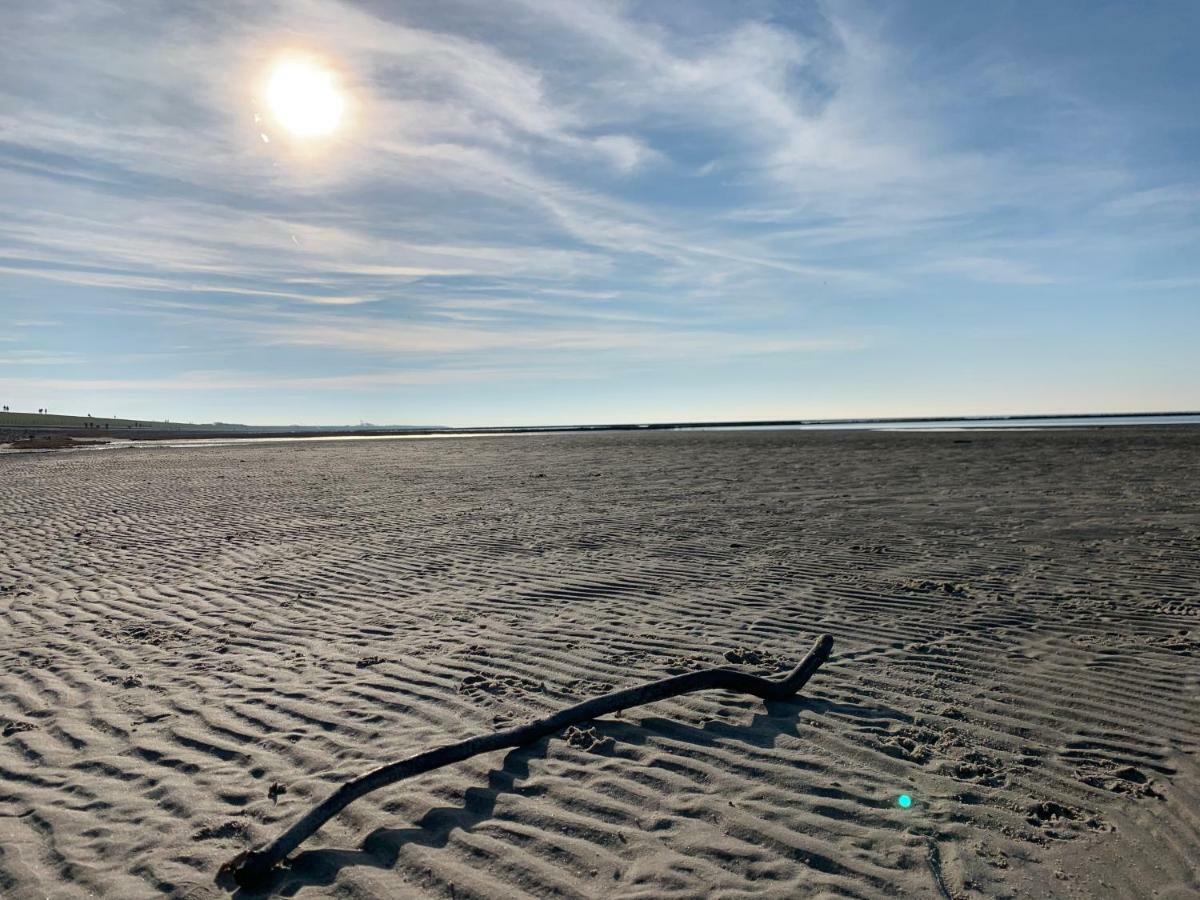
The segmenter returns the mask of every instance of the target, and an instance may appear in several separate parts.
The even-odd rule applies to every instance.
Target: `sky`
[[[496,425],[1200,409],[1200,4],[1193,2],[802,2],[609,2],[605,0],[4,0],[0,19],[0,402],[15,409],[205,422]],[[316,65],[342,104],[336,129],[314,137],[289,132],[266,88],[282,59]]]

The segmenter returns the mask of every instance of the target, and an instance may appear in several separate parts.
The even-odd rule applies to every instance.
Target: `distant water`
[[[1174,415],[1150,415],[982,418],[943,420],[911,420],[820,422],[762,425],[682,426],[678,428],[624,428],[621,433],[648,431],[756,431],[809,430],[945,431],[1008,429],[1036,430],[1053,428],[1182,425],[1200,425],[1200,413]],[[55,451],[25,451],[0,449],[0,453],[57,452],[88,452],[131,448],[144,449],[167,447],[201,447],[266,443],[403,440],[433,440],[468,437],[509,436],[535,436],[543,434],[577,434],[603,431],[603,429],[586,429],[575,431],[564,429],[554,431],[497,432],[439,432],[423,434],[355,435],[268,436],[239,438],[183,438],[146,441],[114,440],[108,443]]]
[[[1145,425],[1200,425],[1200,413],[1175,415],[1083,416],[1051,417],[1015,417],[936,420],[903,420],[844,422],[814,422],[810,423],[760,426],[704,426],[679,430],[924,430],[931,431],[1010,428],[1033,429],[1072,427],[1103,427]]]

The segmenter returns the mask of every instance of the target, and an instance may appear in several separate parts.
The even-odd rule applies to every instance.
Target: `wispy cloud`
[[[391,324],[365,320],[351,321],[341,320],[282,322],[245,326],[269,344],[307,346],[374,353],[405,354],[455,354],[502,350],[520,350],[548,353],[559,351],[621,351],[652,358],[737,356],[752,354],[860,349],[865,341],[821,338],[733,335],[714,332],[599,326],[572,329],[548,328],[533,330],[411,324]]]
[[[200,392],[272,391],[276,390],[303,391],[315,390],[330,391],[385,389],[406,386],[468,384],[482,381],[517,380],[545,376],[543,371],[508,368],[482,369],[430,369],[368,372],[333,376],[273,376],[255,372],[207,371],[186,372],[166,377],[121,378],[0,377],[0,390],[35,389],[78,392],[162,392],[177,391]],[[560,374],[555,377],[587,378],[585,374]]]
[[[0,366],[52,366],[71,365],[78,364],[84,361],[80,356],[73,354],[53,354],[36,350],[16,349],[8,349],[0,353]]]
[[[1027,263],[995,257],[979,256],[962,256],[929,262],[917,267],[916,271],[927,273],[941,273],[961,276],[970,280],[992,284],[1034,286],[1060,283],[1061,279],[1042,272]]]
[[[482,382],[554,356],[547,380],[590,366],[612,382],[647,364],[690,384],[688,362],[769,387],[785,367],[824,386],[810,360],[855,351],[864,361],[841,377],[869,382],[928,316],[932,297],[958,290],[1115,297],[1115,286],[1162,295],[1188,290],[1200,274],[1185,249],[1200,238],[1200,195],[1165,94],[1154,83],[1110,85],[1087,29],[1111,27],[1090,19],[1076,33],[981,6],[935,23],[919,3],[694,4],[684,16],[664,5],[552,0],[391,5],[347,0],[219,0],[206,4],[50,0],[0,9],[0,296],[26,357],[3,354],[49,389],[71,390],[53,370],[70,345],[99,372],[90,389],[203,390],[221,368],[267,392],[302,383],[352,391],[383,378],[415,379],[417,362],[441,379],[451,367]],[[349,99],[345,129],[322,143],[299,143],[276,126],[260,96],[269,66],[284,51],[314,53],[335,69]],[[133,368],[147,346],[172,347],[185,340],[209,372],[146,376]],[[1182,44],[1156,12],[1115,16],[1174,61]],[[16,323],[45,317],[64,323],[44,334]],[[1029,39],[1031,28],[1060,49],[1051,54]],[[1195,72],[1179,70],[1171,84],[1195,83]]]

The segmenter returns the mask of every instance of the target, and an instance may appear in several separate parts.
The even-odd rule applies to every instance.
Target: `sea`
[[[896,419],[813,421],[756,425],[751,423],[709,425],[653,426],[615,426],[611,431],[751,431],[818,430],[934,431],[1031,430],[1070,428],[1103,428],[1141,426],[1173,426],[1200,425],[1200,413],[1140,415],[1019,416],[930,419]],[[157,440],[134,440],[115,439],[109,442],[61,450],[22,450],[0,449],[0,453],[91,452],[125,449],[147,449],[276,443],[309,443],[339,441],[428,440],[497,436],[501,434],[534,437],[539,435],[602,432],[611,430],[600,426],[576,429],[531,430],[510,432],[495,430],[438,432],[413,434],[284,436],[172,438]]]

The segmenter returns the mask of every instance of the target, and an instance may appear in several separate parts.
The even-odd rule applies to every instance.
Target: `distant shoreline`
[[[155,428],[151,424],[135,427],[107,427],[102,432],[77,425],[0,425],[0,442],[52,436],[126,439],[140,441],[230,439],[434,436],[694,430],[814,429],[858,429],[874,427],[979,427],[1047,423],[1060,423],[1058,427],[1115,424],[1200,424],[1200,412],[1191,411],[1146,412],[961,416],[888,417],[839,419],[795,419],[556,425],[541,426],[527,425],[472,427],[440,427],[436,426],[343,428],[320,426],[290,428],[278,426],[236,426],[204,425]],[[1193,418],[1196,422],[1166,422],[1178,418]]]
[[[968,878],[988,878],[972,896],[1109,897],[1186,896],[1193,882],[1200,769],[1185,753],[1200,733],[1194,685],[1200,646],[1200,479],[1193,478],[1200,428],[1167,425],[962,431],[653,431],[484,437],[125,442],[123,451],[76,449],[0,458],[0,654],[6,662],[0,704],[4,848],[54,848],[56,859],[4,857],[5,895],[147,897],[157,885],[204,887],[240,847],[271,838],[309,808],[308,787],[436,746],[625,687],[712,666],[752,673],[789,669],[819,633],[832,633],[839,661],[821,670],[802,702],[769,704],[709,694],[557,733],[512,756],[507,749],[374,796],[308,851],[310,861],[279,872],[276,893],[448,897],[451,882],[482,896],[642,893],[808,896],[938,897],[927,859],[937,845],[949,896]],[[931,823],[930,833],[896,855],[897,834]]]

